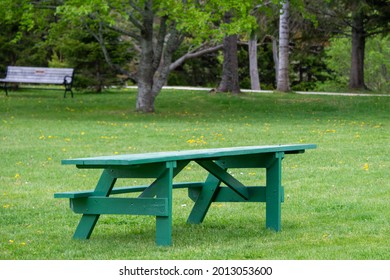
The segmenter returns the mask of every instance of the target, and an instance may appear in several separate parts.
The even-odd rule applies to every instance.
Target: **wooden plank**
[[[94,194],[94,190],[88,190],[84,191],[76,191],[68,192],[56,193],[54,194],[54,198],[77,198],[93,196]],[[144,185],[142,186],[129,186],[123,187],[113,188],[110,194],[110,195],[121,194],[139,192],[145,191],[144,190],[149,187],[148,185]],[[179,183],[173,184],[173,189],[192,188],[194,188],[199,189],[203,187],[204,183],[205,182],[182,182],[184,183]]]
[[[86,198],[77,198],[71,199],[71,208],[75,213],[82,214],[90,215],[113,214],[145,215],[162,216],[168,216],[168,203],[166,198],[123,198],[101,197],[88,197]]]
[[[221,181],[213,175],[209,174],[203,186],[200,190],[196,198],[195,203],[187,220],[187,223],[194,224],[198,224],[202,223],[207,213],[209,208],[215,197],[219,189]]]
[[[73,237],[76,239],[89,239],[98,220],[101,214],[83,214],[77,227]],[[117,179],[112,177],[105,171],[103,171],[96,186],[94,193],[100,196],[108,196],[112,189]]]
[[[137,154],[133,154],[109,156],[70,159],[62,160],[62,164],[74,164],[80,167],[84,165],[90,168],[100,168],[103,166],[121,166],[152,163],[172,161],[207,159],[219,159],[223,157],[231,157],[235,156],[281,152],[290,153],[298,153],[303,152],[307,149],[313,149],[317,146],[313,144],[298,144],[296,145],[286,145],[264,146],[257,146],[237,147],[213,149],[193,150],[161,152]]]
[[[264,153],[260,154],[254,154],[246,155],[231,157],[222,157],[218,161],[218,163],[222,166],[220,167],[229,168],[265,168],[269,165],[273,158],[273,153]]]
[[[172,225],[173,219],[172,214],[173,200],[172,202],[173,188],[172,189],[173,181],[173,176],[174,170],[177,166],[177,161],[166,162],[166,170],[163,175],[158,179],[162,184],[159,190],[156,194],[156,199],[165,199],[166,213],[160,215],[156,214],[156,244],[162,246],[168,246],[172,244]]]
[[[105,168],[113,177],[118,178],[154,178],[158,177],[164,172],[166,168],[164,163],[152,163],[150,164],[138,165],[134,165],[129,167],[123,168],[118,168],[117,166],[109,167],[105,167]],[[84,168],[83,166],[80,168]]]
[[[282,188],[281,184],[282,174],[282,162],[284,154],[280,153],[276,153],[273,163],[266,169],[266,228],[272,229],[276,231],[281,231],[281,196]]]
[[[249,195],[248,199],[246,200],[233,191],[227,187],[220,187],[217,194],[213,200],[213,202],[220,202],[218,203],[227,202],[266,202],[266,186],[250,186],[247,187]],[[188,195],[193,201],[197,200],[200,194],[201,190],[200,188],[188,188]],[[284,189],[282,186],[281,191],[281,201],[284,202]]]

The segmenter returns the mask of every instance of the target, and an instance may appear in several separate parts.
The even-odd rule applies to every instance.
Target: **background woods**
[[[5,0],[0,2],[0,71],[5,72],[6,65],[75,67],[77,71],[76,84],[77,88],[90,88],[99,93],[104,87],[138,84],[138,96],[135,109],[144,112],[153,112],[155,99],[164,85],[207,86],[226,92],[239,93],[241,88],[291,90],[370,90],[385,91],[390,88],[389,61],[389,42],[390,2],[385,0],[357,1],[342,0],[288,1],[256,1],[246,0],[241,2],[216,0],[210,1],[137,1],[99,0],[90,1],[72,0]]]

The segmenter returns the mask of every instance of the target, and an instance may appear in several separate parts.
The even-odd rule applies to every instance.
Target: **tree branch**
[[[112,30],[120,33],[120,34],[128,36],[138,41],[140,41],[140,39],[141,39],[139,35],[133,32],[128,31],[121,28],[117,26],[107,26],[108,28]]]
[[[110,67],[115,71],[126,76],[130,79],[134,81],[138,80],[137,79],[136,75],[133,74],[127,71],[118,65],[114,64],[106,47],[105,44],[103,36],[103,23],[99,21],[99,28],[97,33],[92,30],[89,25],[84,22],[84,25],[88,32],[96,39],[100,46],[104,56],[105,60]]]
[[[199,57],[205,54],[211,53],[219,50],[223,48],[223,44],[219,44],[221,45],[218,45],[204,49],[197,51],[187,53],[172,63],[171,63],[170,67],[170,71],[174,70],[175,69],[184,63],[185,61],[186,60]]]

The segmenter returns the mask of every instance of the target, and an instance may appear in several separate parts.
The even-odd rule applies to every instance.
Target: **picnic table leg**
[[[83,214],[83,215],[78,225],[73,237],[75,239],[89,239],[92,232],[100,216],[101,215],[95,214],[94,215],[88,214]],[[93,195],[104,196],[108,196],[110,193],[116,181],[116,178],[113,178],[107,170],[104,170],[98,182]]]
[[[157,193],[157,198],[166,198],[167,200],[168,216],[156,216],[156,244],[162,246],[167,246],[171,245],[172,241],[172,195],[173,173],[174,175],[173,169],[177,167],[176,162],[166,162],[166,170],[163,175],[159,178],[163,184],[161,192]]]
[[[95,215],[83,214],[82,218],[81,219],[73,236],[74,239],[89,239],[92,232],[100,216],[101,215]]]
[[[281,168],[282,160],[284,156],[284,152],[279,152],[275,154],[274,158],[269,165],[266,170],[266,228],[272,229],[276,231],[281,231],[281,198],[282,194],[281,177]]]
[[[206,215],[211,204],[214,199],[218,189],[221,181],[211,174],[209,174],[203,187],[199,195],[187,220],[187,223],[194,224],[198,224],[202,223]]]

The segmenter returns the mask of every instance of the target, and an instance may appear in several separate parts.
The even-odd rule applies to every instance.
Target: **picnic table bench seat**
[[[73,237],[77,239],[89,239],[101,214],[151,215],[156,217],[156,244],[161,245],[172,245],[172,190],[187,188],[189,198],[195,202],[187,222],[197,225],[203,221],[211,204],[215,202],[266,202],[266,228],[277,231],[281,231],[281,204],[284,200],[284,189],[281,182],[282,172],[281,164],[285,154],[297,154],[302,153],[307,149],[313,149],[317,146],[313,144],[292,145],[255,146],[164,152],[107,156],[63,160],[62,164],[75,166],[80,169],[101,169],[102,173],[94,190],[81,190],[53,194],[55,198],[69,198],[70,206],[75,213],[83,214]],[[266,181],[265,186],[246,186],[227,171],[233,168],[262,168],[266,170]],[[191,162],[195,162],[208,172],[205,181],[173,183],[173,179],[184,170],[191,172],[185,168]],[[150,178],[155,180],[149,185],[139,186],[115,187],[117,180],[124,178]],[[116,194],[135,193],[140,192],[139,197],[115,197]]]
[[[7,96],[8,96],[8,84],[13,83],[38,84],[51,84],[64,85],[65,88],[64,97],[65,99],[67,92],[70,92],[73,99],[73,94],[72,87],[74,75],[74,68],[58,68],[36,67],[14,66],[8,66],[5,78],[0,79],[0,83],[3,83],[3,87]]]

